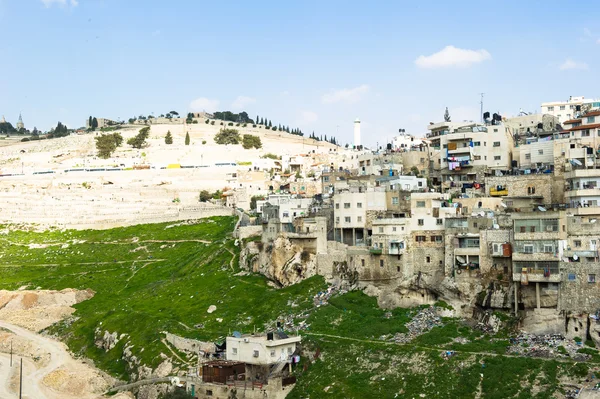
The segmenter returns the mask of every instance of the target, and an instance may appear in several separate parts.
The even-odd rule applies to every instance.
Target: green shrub
[[[221,129],[214,139],[217,144],[221,144],[225,145],[230,144],[239,144],[241,140],[238,130],[234,129],[230,129],[226,128],[227,129]]]
[[[246,134],[243,137],[242,144],[244,149],[249,149],[254,148],[258,149],[262,148],[262,143],[260,137],[252,135]]]

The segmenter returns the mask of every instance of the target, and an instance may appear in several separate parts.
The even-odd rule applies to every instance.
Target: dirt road
[[[49,354],[49,360],[43,364],[39,364],[28,358],[23,358],[23,398],[32,399],[96,399],[101,395],[90,393],[71,395],[65,392],[57,392],[44,385],[43,380],[50,373],[59,368],[70,368],[74,370],[81,369],[82,364],[71,357],[67,350],[65,345],[59,342],[6,322],[0,320],[0,327],[9,330],[18,336],[24,338],[39,347],[40,351]],[[9,367],[9,355],[0,353],[0,399],[9,399],[18,398],[19,386],[19,368],[20,357],[13,355],[13,368]]]

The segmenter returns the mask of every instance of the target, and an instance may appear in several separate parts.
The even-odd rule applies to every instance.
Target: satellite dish
[[[234,331],[232,335],[233,337],[238,338],[242,338],[242,334],[238,331]]]
[[[582,163],[578,160],[576,159],[572,159],[571,162],[576,165],[581,166],[582,166]]]
[[[478,214],[478,215],[482,217],[486,216],[485,215],[485,211],[484,213],[483,211]]]
[[[174,385],[179,385],[180,381],[179,377],[172,377],[170,380],[171,384]]]
[[[545,212],[547,211],[546,208],[542,207],[543,206],[538,206],[538,208],[541,212]]]
[[[498,228],[499,230],[499,225],[497,224],[493,224],[493,229],[497,230]]]
[[[451,176],[449,176],[449,180],[452,181],[453,181],[453,177]]]
[[[507,205],[503,202],[500,203],[500,204],[503,208],[507,208]]]
[[[579,258],[577,254],[575,254],[574,253],[573,258],[575,261],[579,259],[577,258]]]
[[[465,264],[466,263],[466,259],[460,256],[456,256],[456,258],[461,264]]]
[[[591,224],[596,223],[597,219],[591,219],[590,222]]]

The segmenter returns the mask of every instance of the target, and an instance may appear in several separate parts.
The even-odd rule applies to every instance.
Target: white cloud
[[[318,120],[318,116],[315,112],[309,111],[302,111],[301,114],[301,121],[304,123],[313,123],[317,121]]]
[[[62,7],[69,5],[73,7],[75,7],[79,5],[78,0],[41,0],[41,1],[47,9],[48,8],[56,4]]]
[[[204,97],[200,97],[192,101],[189,106],[190,110],[198,112],[202,111],[213,112],[217,110],[220,103],[218,100],[212,100]]]
[[[488,51],[483,49],[477,50],[462,49],[449,45],[440,51],[428,56],[421,55],[415,60],[415,64],[419,67],[428,69],[453,67],[464,68],[492,59],[491,55]]]
[[[561,70],[588,70],[589,68],[588,64],[586,63],[573,61],[572,59],[568,58],[559,66],[560,71]]]
[[[234,110],[243,110],[249,105],[256,103],[256,99],[251,97],[243,96],[238,96],[231,105]]]
[[[339,103],[337,102],[354,103],[360,101],[361,97],[369,91],[370,89],[369,85],[364,84],[357,87],[349,89],[333,90],[326,94],[322,95],[322,101],[324,104]]]

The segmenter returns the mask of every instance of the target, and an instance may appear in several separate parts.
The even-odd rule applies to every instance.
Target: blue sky
[[[279,123],[302,128],[305,133],[335,134],[342,143],[351,141],[353,119],[361,118],[365,144],[385,143],[401,128],[418,135],[424,133],[429,122],[441,121],[446,105],[454,120],[479,119],[479,92],[485,92],[484,109],[513,116],[521,109],[539,112],[540,102],[566,99],[570,96],[600,97],[600,11],[595,2],[582,0],[575,6],[563,1],[505,1],[501,2],[451,1],[408,2],[404,1],[305,1],[299,2],[249,1],[33,0],[0,0],[0,48],[4,56],[0,68],[0,113],[14,124],[21,110],[27,128],[49,129],[59,120],[71,127],[81,127],[88,115],[113,118],[128,118],[134,115],[195,110],[246,110],[253,118],[258,114]]]

